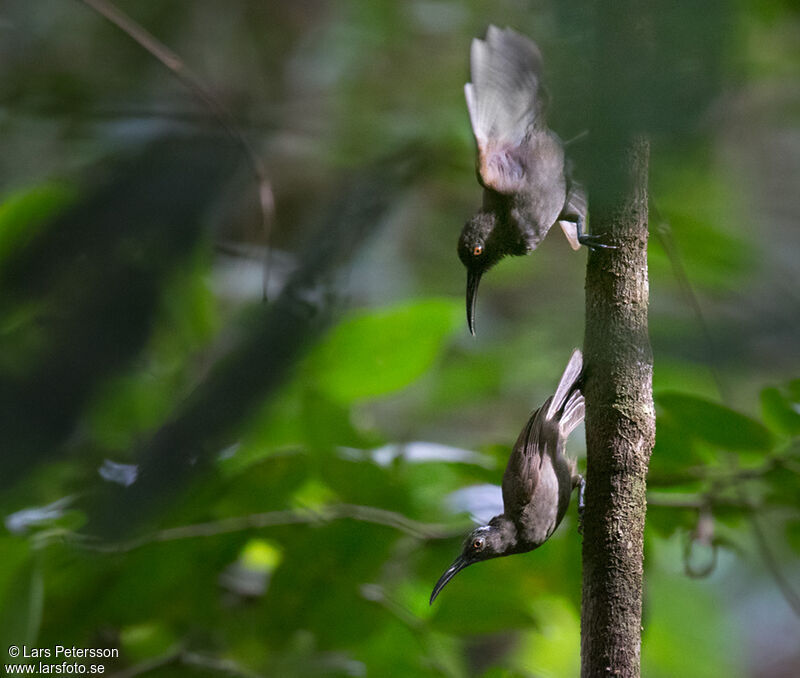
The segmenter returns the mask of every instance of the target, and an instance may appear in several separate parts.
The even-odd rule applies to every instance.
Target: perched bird
[[[478,152],[477,169],[478,181],[484,187],[482,208],[464,226],[458,244],[458,255],[467,269],[467,319],[470,332],[474,335],[474,316],[477,291],[482,274],[507,255],[524,255],[535,249],[555,222],[559,223],[573,248],[577,250],[581,244],[591,247],[605,247],[597,238],[584,233],[587,210],[586,194],[582,186],[571,179],[561,140],[547,125],[545,120],[546,94],[542,85],[542,58],[537,46],[529,39],[509,28],[502,30],[490,25],[485,40],[474,39],[471,46],[471,83],[465,84],[465,95]]]
[[[531,551],[546,541],[559,525],[567,510],[573,489],[579,487],[579,515],[582,515],[584,482],[582,476],[577,473],[575,461],[564,454],[567,437],[584,418],[584,399],[580,389],[582,374],[582,353],[576,349],[571,356],[554,395],[532,414],[514,446],[503,477],[502,488],[504,512],[492,518],[487,525],[476,528],[466,538],[460,555],[437,581],[430,598],[431,604],[446,584],[460,571],[471,564],[492,558]]]

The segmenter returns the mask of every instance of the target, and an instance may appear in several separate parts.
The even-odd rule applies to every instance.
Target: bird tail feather
[[[580,389],[580,383],[583,371],[582,353],[579,349],[575,349],[572,354],[546,412],[546,420],[558,420],[562,435],[566,436],[573,431],[583,419],[585,411],[584,399]]]
[[[539,50],[531,40],[509,28],[502,30],[492,25],[488,28],[486,40],[473,39],[470,60],[472,82],[465,85],[465,93],[473,131],[479,143],[484,143],[489,139],[516,145],[520,143],[528,130],[536,121],[543,108],[544,97],[540,87],[542,60]]]
[[[563,410],[559,423],[561,434],[564,438],[568,437],[573,430],[583,421],[585,413],[585,404],[583,395],[580,390],[574,390],[567,401]]]

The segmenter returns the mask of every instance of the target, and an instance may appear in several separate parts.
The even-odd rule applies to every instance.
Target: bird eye
[[[483,251],[483,247],[480,245],[476,245],[473,249],[472,254],[473,252],[473,256],[479,256],[481,255]]]
[[[472,546],[474,550],[479,550],[483,548],[484,544],[484,540],[480,538],[473,540]]]

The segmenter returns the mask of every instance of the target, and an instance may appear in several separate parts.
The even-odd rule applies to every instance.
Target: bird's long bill
[[[474,321],[475,311],[477,296],[477,292],[482,273],[479,269],[468,269],[467,274],[466,301],[467,320],[470,333],[475,336]]]
[[[462,556],[459,556],[447,570],[442,575],[435,585],[430,598],[429,604],[432,604],[440,592],[449,581],[460,571],[470,564],[470,562]]]

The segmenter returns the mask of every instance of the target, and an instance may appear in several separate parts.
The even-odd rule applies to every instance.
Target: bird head
[[[515,532],[512,524],[501,515],[491,520],[489,525],[476,528],[466,538],[463,545],[461,554],[441,576],[434,587],[430,599],[431,605],[445,585],[460,571],[472,564],[512,553],[515,542],[514,536]]]
[[[474,336],[474,317],[478,286],[482,275],[502,258],[503,252],[496,238],[496,228],[497,216],[492,212],[479,212],[466,223],[460,235],[458,246],[458,255],[467,270],[466,304],[467,320],[470,332]]]

